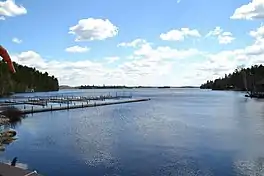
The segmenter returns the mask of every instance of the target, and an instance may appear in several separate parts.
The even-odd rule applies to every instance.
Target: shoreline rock
[[[9,119],[2,115],[0,117],[0,125],[8,125],[10,123]]]

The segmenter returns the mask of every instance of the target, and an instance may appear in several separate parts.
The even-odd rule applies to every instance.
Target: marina
[[[116,92],[114,96],[109,94],[105,95],[93,96],[66,96],[62,95],[52,96],[21,96],[13,97],[10,99],[5,100],[1,102],[0,103],[0,107],[14,107],[19,109],[24,114],[37,113],[50,111],[67,110],[80,108],[84,108],[109,105],[129,103],[147,101],[151,99],[147,98],[133,98],[131,94],[129,95],[124,95],[126,94],[118,95]]]
[[[2,108],[1,112],[6,111],[9,107],[13,112],[12,108],[15,108],[15,111],[19,111],[22,114],[31,114],[35,113],[56,111],[63,110],[68,110],[80,108],[84,108],[100,106],[113,105],[128,103],[147,101],[151,99],[147,98],[134,98],[130,95],[118,95],[116,92],[114,96],[109,94],[105,95],[93,96],[65,96],[61,95],[53,96],[20,96],[14,97],[7,99],[3,99],[0,103],[0,107]],[[20,168],[15,166],[16,160],[16,156],[10,164],[4,163],[0,163],[0,175],[3,176],[11,175],[18,176],[38,176],[39,174],[35,171],[30,171],[26,169]],[[7,145],[8,145],[17,139],[15,138],[16,134],[16,131],[8,129],[0,133],[0,150],[5,151]],[[1,124],[4,125],[9,123],[9,119],[7,117],[11,114],[7,115],[2,114],[2,118],[0,119]]]
[[[61,103],[59,107],[53,106],[52,105],[48,107],[40,108],[34,108],[32,105],[31,109],[24,109],[22,110],[23,114],[39,113],[42,112],[52,111],[65,110],[81,108],[94,107],[98,106],[102,106],[118,104],[130,103],[137,102],[147,101],[151,99],[132,99],[128,100],[113,101],[105,102],[101,102],[97,103],[97,102],[91,103],[87,102],[85,103],[71,105],[67,104],[67,106],[61,106]]]

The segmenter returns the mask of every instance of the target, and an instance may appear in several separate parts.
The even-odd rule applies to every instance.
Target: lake
[[[151,98],[151,101],[136,103],[52,112],[48,112],[30,115],[14,128],[18,133],[18,140],[9,145],[4,153],[0,153],[1,161],[9,161],[16,156],[23,165],[44,175],[51,176],[61,175],[66,176],[84,176],[88,175],[99,176],[127,176],[142,175],[165,176],[170,175],[211,176],[264,175],[264,101],[260,100],[245,98],[243,93],[235,92],[213,91],[194,89],[133,89],[125,91],[131,92],[134,97]],[[71,90],[57,92],[63,94],[83,96],[116,91],[114,90]],[[56,93],[34,93],[38,95],[58,94]]]

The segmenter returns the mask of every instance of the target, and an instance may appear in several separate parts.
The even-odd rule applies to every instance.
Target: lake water
[[[135,89],[126,91],[132,92],[134,97],[151,98],[151,101],[136,103],[98,107],[66,111],[48,112],[30,115],[15,127],[18,133],[18,140],[7,147],[6,152],[0,153],[1,161],[10,160],[17,155],[19,161],[32,170],[36,170],[44,175],[51,176],[70,176],[74,175],[79,176],[91,175],[96,176],[116,176],[120,175],[125,176],[140,175],[144,176],[151,175],[156,176],[177,175],[204,176],[215,175],[219,176],[254,175],[264,175],[264,101],[245,98],[243,94],[238,92],[231,92],[211,91],[195,89]],[[64,91],[59,93],[74,95],[92,95],[115,90],[84,90],[80,91]],[[47,95],[47,93],[40,93],[39,95]]]

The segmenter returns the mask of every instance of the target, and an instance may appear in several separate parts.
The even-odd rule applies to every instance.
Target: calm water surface
[[[10,160],[15,156],[30,169],[34,169],[47,176],[70,176],[74,175],[79,176],[94,175],[99,176],[120,175],[124,176],[141,175],[192,175],[208,176],[213,175],[221,176],[242,175],[264,175],[264,102],[252,99],[247,99],[239,92],[222,92],[204,91],[196,89],[136,89],[138,90],[127,90],[137,97],[148,97],[153,99],[147,102],[136,103],[54,112],[48,112],[30,115],[16,126],[19,139],[7,147],[6,152],[0,154],[1,160]],[[99,94],[107,90],[85,90],[70,92],[59,92],[66,94],[84,95]]]

